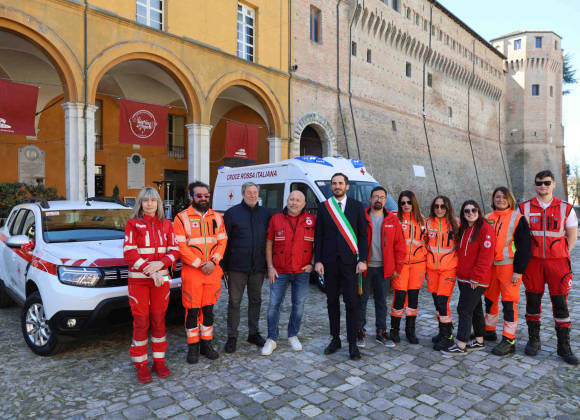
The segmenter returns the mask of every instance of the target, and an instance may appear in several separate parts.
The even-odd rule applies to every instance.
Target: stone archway
[[[322,151],[322,156],[334,156],[337,152],[337,142],[335,133],[328,121],[321,115],[315,112],[313,112],[302,116],[295,125],[292,142],[292,156],[294,157],[299,156],[301,150],[300,145],[303,132],[307,127],[315,131],[321,141]]]

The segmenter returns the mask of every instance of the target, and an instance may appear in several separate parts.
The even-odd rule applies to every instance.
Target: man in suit
[[[357,304],[358,298],[358,275],[367,269],[366,263],[368,251],[367,234],[367,226],[362,203],[346,196],[349,186],[348,177],[341,173],[335,173],[331,179],[331,188],[333,195],[327,200],[319,205],[316,222],[315,247],[315,271],[320,275],[324,275],[326,282],[327,304],[332,340],[325,350],[324,354],[332,354],[342,347],[339,335],[340,329],[340,309],[339,296],[342,291],[346,311],[347,336],[349,344],[349,355],[352,360],[360,360],[361,356],[356,344]]]

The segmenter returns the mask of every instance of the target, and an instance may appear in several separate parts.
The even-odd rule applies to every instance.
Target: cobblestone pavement
[[[542,352],[534,358],[522,354],[528,333],[521,315],[516,354],[502,358],[490,354],[490,348],[459,358],[446,358],[431,349],[430,337],[435,333],[436,323],[431,298],[424,288],[421,292],[418,326],[419,345],[409,345],[405,339],[395,348],[388,349],[376,343],[371,332],[360,362],[349,361],[344,335],[342,350],[328,357],[322,353],[329,340],[325,296],[312,284],[307,302],[300,338],[304,346],[303,352],[293,352],[285,338],[279,339],[278,348],[269,358],[261,356],[257,348],[245,342],[247,326],[241,327],[238,351],[232,355],[221,353],[225,339],[226,291],[218,303],[216,327],[220,358],[211,362],[202,357],[199,364],[191,366],[185,363],[186,344],[183,326],[168,325],[169,347],[167,357],[172,374],[168,379],[156,379],[145,385],[138,383],[127,352],[131,337],[130,326],[72,342],[62,353],[50,358],[37,357],[25,346],[20,330],[18,307],[0,310],[0,338],[2,352],[0,356],[0,418],[106,418],[131,419],[154,418],[260,419],[275,418],[361,419],[414,418],[580,418],[580,368],[566,365],[556,354],[556,340],[548,297],[543,301]],[[576,354],[580,355],[580,285],[577,280],[569,299],[573,323],[572,344]],[[268,287],[264,284],[261,329],[266,332],[265,312],[268,300]],[[289,309],[289,299],[285,300],[280,328],[284,337]],[[573,255],[573,269],[578,279],[580,274],[580,246]],[[372,299],[369,303],[369,326],[375,325]],[[519,305],[520,314],[524,314],[524,298]],[[246,321],[244,305],[242,309],[242,323]],[[456,308],[457,290],[451,307]]]

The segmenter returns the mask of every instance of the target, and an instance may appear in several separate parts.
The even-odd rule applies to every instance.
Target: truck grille
[[[121,266],[119,267],[105,267],[101,268],[103,275],[103,279],[99,285],[99,287],[105,287],[128,286],[128,266]]]
[[[100,283],[98,287],[107,287],[128,286],[128,266],[121,266],[119,267],[102,267],[103,278]],[[175,269],[170,269],[172,279],[173,278],[177,278],[181,276],[182,263],[179,260],[176,264]]]

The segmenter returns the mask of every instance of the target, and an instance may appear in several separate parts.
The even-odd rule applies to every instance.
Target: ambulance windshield
[[[350,188],[347,192],[347,197],[355,199],[362,202],[365,207],[370,205],[370,195],[373,188],[380,185],[378,183],[365,181],[349,181]],[[321,180],[316,182],[316,184],[327,199],[332,195],[331,187],[330,189],[331,184],[330,180]],[[389,211],[397,210],[397,204],[388,193],[386,206]]]

